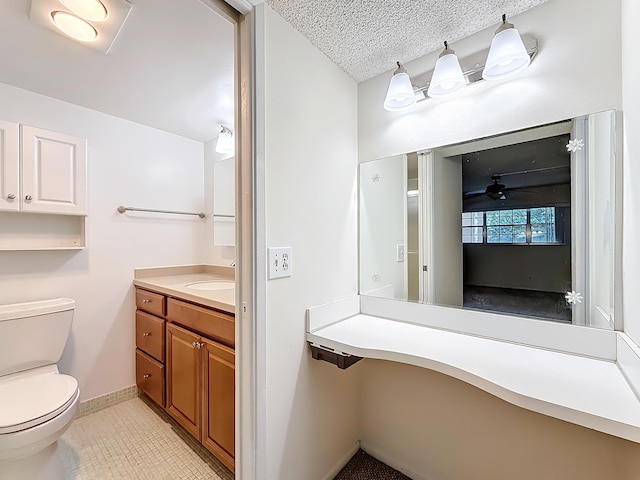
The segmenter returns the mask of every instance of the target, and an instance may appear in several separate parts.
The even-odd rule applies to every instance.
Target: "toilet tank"
[[[0,305],[0,376],[38,367],[57,363],[62,355],[71,327],[75,305],[75,301],[67,298],[56,299],[5,305]]]

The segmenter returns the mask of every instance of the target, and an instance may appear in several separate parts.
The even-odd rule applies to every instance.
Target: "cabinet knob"
[[[143,299],[142,302],[144,304],[151,303],[151,300],[149,299]]]
[[[145,332],[144,334],[143,332],[143,337],[148,337],[152,334],[149,332]]]
[[[147,379],[151,377],[151,374],[144,374],[143,377],[145,379]]]
[[[30,195],[26,195],[25,198],[26,201],[30,201],[32,200],[32,196]]]
[[[192,346],[199,349],[203,347],[204,345],[204,343],[198,342],[192,342]]]
[[[11,193],[7,195],[7,199],[10,200],[14,200],[16,198],[15,194],[14,194]]]

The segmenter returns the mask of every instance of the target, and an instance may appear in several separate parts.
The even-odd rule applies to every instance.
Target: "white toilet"
[[[61,298],[49,300],[0,306],[0,480],[63,480],[64,476],[57,449],[58,440],[70,425],[79,403],[79,389],[75,378],[59,373],[57,364],[63,352],[71,327],[75,305],[75,300]]]

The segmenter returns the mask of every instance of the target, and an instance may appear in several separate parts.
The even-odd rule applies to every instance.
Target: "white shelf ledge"
[[[514,405],[632,441],[640,443],[640,402],[615,361],[597,359],[453,332],[354,312],[357,304],[353,301],[339,307],[332,306],[333,322],[326,321],[314,326],[311,320],[307,335],[308,341],[356,356],[400,362],[426,368],[452,376],[484,390]],[[327,320],[326,309],[322,315]]]

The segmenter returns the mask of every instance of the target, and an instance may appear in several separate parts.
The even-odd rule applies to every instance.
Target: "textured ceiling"
[[[442,48],[443,40],[454,42],[493,25],[498,26],[504,12],[510,17],[543,3],[548,0],[319,0],[266,0],[267,4],[356,81],[361,82],[394,68],[396,61],[407,62]]]

